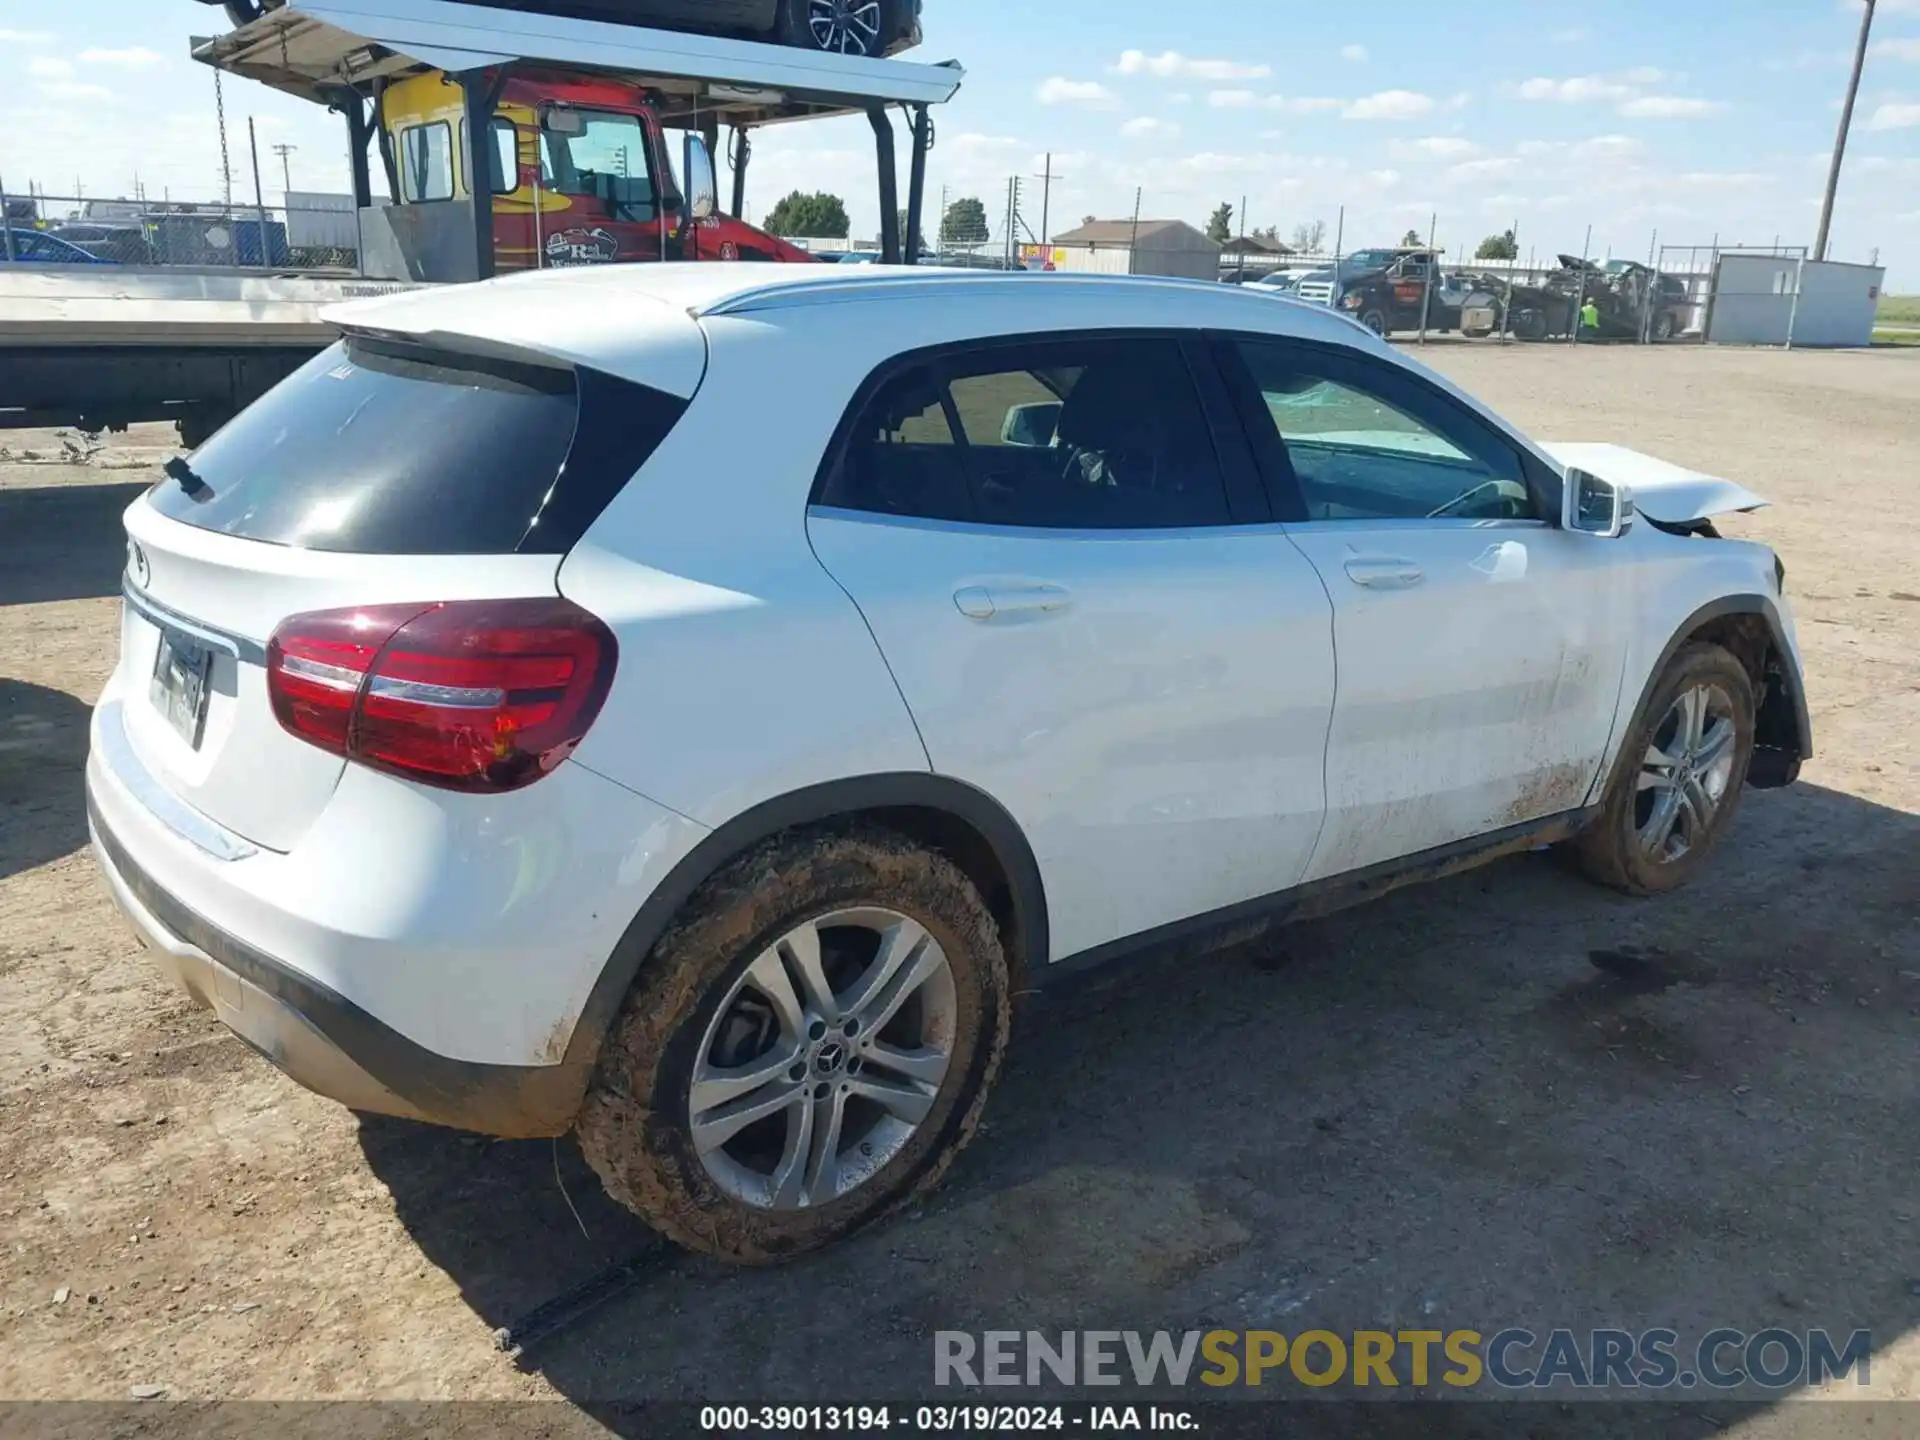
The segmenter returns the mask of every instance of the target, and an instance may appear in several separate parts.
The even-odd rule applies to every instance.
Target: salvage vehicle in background
[[[331,311],[343,336],[130,505],[120,660],[93,712],[85,789],[94,850],[114,894],[167,971],[293,1079],[351,1106],[512,1137],[575,1132],[610,1193],[681,1244],[740,1262],[774,1262],[837,1239],[934,1185],[977,1129],[1009,1040],[1012,999],[1067,967],[1170,944],[1212,944],[1541,844],[1559,844],[1594,879],[1637,896],[1672,892],[1702,871],[1747,787],[1790,783],[1812,742],[1783,569],[1765,545],[1715,537],[1709,516],[1764,503],[1742,487],[1608,445],[1542,445],[1335,313],[1228,286],[1143,278],[971,274],[909,267],[612,266],[395,294]]]
[[[1343,284],[1337,307],[1377,335],[1386,336],[1394,332],[1421,329],[1445,332],[1458,327],[1468,290],[1459,278],[1439,273],[1436,256],[1423,252],[1405,256],[1388,269],[1361,275]]]
[[[485,8],[685,30],[730,37],[762,40],[840,55],[859,57],[883,57],[917,45],[921,39],[921,0],[461,0]],[[200,0],[223,7],[234,24],[244,26],[283,6],[286,0]]]
[[[1468,337],[1481,338],[1504,329],[1520,340],[1536,341],[1572,335],[1583,302],[1591,301],[1599,315],[1598,338],[1668,340],[1688,329],[1695,305],[1684,282],[1676,276],[1661,274],[1637,262],[1616,260],[1600,265],[1563,253],[1558,269],[1538,283],[1514,284],[1496,272],[1472,277],[1474,289],[1463,305],[1459,327]]]

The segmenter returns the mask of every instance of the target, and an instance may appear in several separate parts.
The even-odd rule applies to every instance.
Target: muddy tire
[[[608,1040],[577,1123],[581,1148],[613,1197],[687,1248],[746,1265],[774,1263],[840,1239],[933,1187],[975,1132],[1006,1047],[1010,1021],[1010,982],[998,929],[974,885],[952,863],[887,830],[863,828],[775,838],[739,858],[705,884],[648,957]],[[748,1112],[759,1117],[729,1131]]]
[[[1676,332],[1676,321],[1673,312],[1660,312],[1655,319],[1653,329],[1653,339],[1662,342],[1670,340]]]
[[[1661,893],[1686,884],[1700,869],[1737,812],[1754,743],[1755,703],[1751,679],[1738,659],[1717,644],[1687,644],[1672,658],[1622,747],[1596,823],[1573,842],[1569,854],[1588,876],[1610,887],[1640,896]]]
[[[1385,338],[1389,333],[1389,321],[1385,312],[1376,306],[1366,310],[1360,317],[1360,324],[1376,335]]]

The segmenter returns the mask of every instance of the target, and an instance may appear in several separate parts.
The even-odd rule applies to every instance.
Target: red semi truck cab
[[[495,269],[500,272],[548,267],[666,260],[812,262],[808,252],[721,212],[692,215],[688,192],[715,193],[711,156],[702,138],[690,136],[683,166],[704,174],[676,176],[663,128],[646,87],[619,79],[521,66],[502,84],[482,150],[490,183]],[[396,198],[403,207],[471,199],[473,169],[463,88],[444,74],[429,71],[387,85],[378,103],[382,150],[392,167]]]

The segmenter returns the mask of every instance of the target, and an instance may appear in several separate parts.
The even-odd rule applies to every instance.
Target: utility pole
[[[270,147],[281,160],[283,168],[283,197],[291,191],[289,155],[299,147],[289,143],[282,142],[274,144]]]
[[[255,208],[257,213],[260,254],[259,264],[264,268],[271,264],[271,247],[269,241],[268,223],[260,179],[259,161],[254,117],[248,116],[248,133],[255,193]]]
[[[1037,240],[1042,245],[1050,245],[1050,193],[1052,182],[1066,178],[1055,174],[1051,169],[1051,152],[1047,152],[1042,175],[1034,178],[1041,178],[1043,182],[1042,225]]]
[[[1844,153],[1868,47],[1876,0],[1865,0],[1852,69],[1839,121],[1827,178],[1814,249],[1814,260],[1823,262],[1827,256],[1831,221]]]
[[[1129,270],[1130,274],[1137,250],[1138,232],[1143,191],[1143,187],[1136,187],[1136,201],[1133,214],[1130,238]]]
[[[948,196],[948,186],[942,185],[939,218],[936,230],[936,253],[944,255],[946,219],[949,207]]]
[[[1246,263],[1246,250],[1245,246],[1246,230],[1246,198],[1243,193],[1238,210],[1239,228],[1238,281],[1244,284]]]

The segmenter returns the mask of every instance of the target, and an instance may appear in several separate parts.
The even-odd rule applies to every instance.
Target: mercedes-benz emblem
[[[144,589],[150,584],[150,563],[142,546],[137,542],[129,542],[129,570],[137,585]]]

